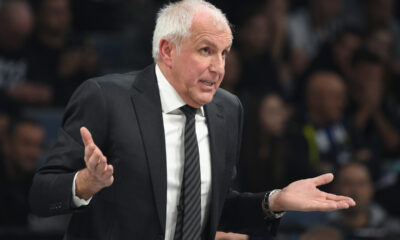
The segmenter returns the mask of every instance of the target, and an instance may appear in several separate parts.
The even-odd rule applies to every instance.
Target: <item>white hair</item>
[[[223,12],[210,3],[203,0],[183,0],[181,1],[167,4],[160,10],[157,17],[155,29],[153,35],[152,50],[152,54],[154,61],[157,61],[160,57],[159,47],[160,41],[164,38],[174,43],[177,47],[178,51],[182,41],[190,37],[191,33],[190,29],[191,29],[193,17],[196,13],[203,9],[205,9],[209,11],[215,22],[222,23],[228,27],[230,27],[229,22]]]

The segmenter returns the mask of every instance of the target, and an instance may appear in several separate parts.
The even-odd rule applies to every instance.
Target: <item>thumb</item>
[[[94,143],[93,138],[92,140],[92,136],[88,129],[85,127],[81,127],[80,130],[81,135],[83,142],[85,146],[85,147],[89,145]]]
[[[325,174],[312,178],[312,180],[316,186],[318,186],[330,183],[333,179],[334,177],[332,173],[329,173]]]

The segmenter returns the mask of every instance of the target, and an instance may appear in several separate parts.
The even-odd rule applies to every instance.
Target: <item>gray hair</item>
[[[167,4],[160,10],[157,17],[155,29],[153,34],[152,49],[152,55],[155,62],[160,58],[159,47],[160,41],[164,38],[174,43],[177,47],[179,52],[179,47],[182,41],[190,37],[191,33],[190,29],[192,25],[193,16],[202,9],[207,9],[211,14],[215,22],[220,22],[230,27],[229,22],[223,12],[210,3],[203,0],[183,0],[181,1]]]

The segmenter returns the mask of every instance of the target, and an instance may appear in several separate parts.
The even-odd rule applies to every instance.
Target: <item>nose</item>
[[[213,57],[210,66],[210,71],[214,73],[219,75],[223,75],[225,70],[225,58],[221,55],[217,55]]]

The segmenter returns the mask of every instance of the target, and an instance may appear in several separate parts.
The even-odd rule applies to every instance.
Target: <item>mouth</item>
[[[216,82],[208,81],[202,81],[200,82],[207,86],[213,86],[215,83]]]

